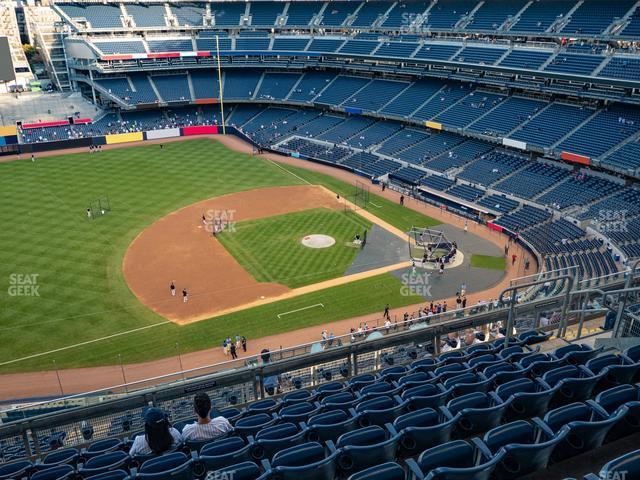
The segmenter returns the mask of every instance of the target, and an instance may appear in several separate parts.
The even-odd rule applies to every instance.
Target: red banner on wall
[[[208,134],[218,134],[218,126],[193,126],[191,127],[183,127],[182,132],[183,136],[199,135]]]
[[[491,222],[487,222],[487,226],[491,229],[499,232],[503,232],[503,227],[500,226]]]
[[[590,158],[588,157],[568,152],[563,152],[562,151],[561,156],[562,159],[567,161],[584,165],[590,165]]]
[[[65,120],[61,121],[46,122],[32,123],[23,123],[22,125],[22,129],[42,128],[60,126],[64,126],[69,125],[69,121],[68,120]]]

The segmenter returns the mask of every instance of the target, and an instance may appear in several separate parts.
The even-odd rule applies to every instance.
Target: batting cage
[[[353,193],[347,196],[347,200],[352,204],[345,203],[345,210],[351,210],[356,211],[360,209],[365,210],[368,208],[370,192],[370,187],[366,184],[362,182],[356,180],[354,185],[354,189]]]
[[[457,246],[455,241],[451,242],[446,236],[443,231],[424,228],[412,227],[408,234],[408,243],[410,260],[417,262],[438,262],[442,260],[446,263],[454,256],[457,250]]]
[[[103,216],[110,212],[111,210],[110,202],[108,197],[102,197],[95,200],[91,201],[87,209],[87,217],[90,219],[95,219]]]

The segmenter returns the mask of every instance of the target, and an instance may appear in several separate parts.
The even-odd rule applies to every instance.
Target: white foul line
[[[134,333],[140,331],[167,324],[172,322],[169,320],[126,331],[95,339],[59,348],[47,351],[0,363],[0,366],[16,363],[26,360],[36,358],[42,356],[67,350],[77,347],[99,342],[105,340],[120,336],[126,335],[130,333]]]
[[[278,314],[277,315],[278,318],[282,318],[280,317],[286,315],[313,308],[319,306],[323,307],[324,309],[324,305],[322,303],[318,303],[310,306],[305,307],[290,311]]]
[[[369,201],[371,202],[368,202],[377,208],[382,208],[382,206],[378,205],[373,202]]]
[[[311,183],[305,179],[292,172],[281,165],[269,159],[265,159],[269,162],[293,176],[300,180],[309,185],[311,185]]]

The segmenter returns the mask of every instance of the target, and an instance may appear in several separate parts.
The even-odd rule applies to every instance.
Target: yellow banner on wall
[[[15,125],[10,125],[8,126],[0,126],[0,136],[13,136],[17,135],[17,129]]]
[[[427,127],[438,130],[442,130],[442,124],[437,122],[430,121],[426,121],[425,124]]]
[[[144,138],[142,132],[136,132],[132,133],[116,134],[106,136],[106,143],[109,144],[125,143],[127,142],[142,141]]]

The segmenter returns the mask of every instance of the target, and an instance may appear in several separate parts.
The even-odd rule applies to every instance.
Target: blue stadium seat
[[[181,452],[175,452],[148,460],[142,464],[136,476],[142,480],[163,480],[167,478],[174,480],[191,480],[193,477],[193,464],[194,460]]]
[[[308,390],[300,390],[291,392],[284,395],[281,400],[284,405],[292,405],[297,403],[310,402],[314,401],[316,397],[316,393]]]
[[[75,469],[71,465],[65,464],[61,464],[53,467],[38,471],[31,476],[29,480],[66,480],[72,478],[75,473]]]
[[[558,359],[562,359],[573,365],[582,365],[599,354],[603,350],[603,346],[598,349],[594,349],[587,345],[583,344],[572,344],[556,349],[553,353],[554,357]]]
[[[270,464],[264,465],[267,472],[267,478],[274,478],[284,480],[332,480],[335,476],[337,468],[337,464],[338,452],[331,450],[328,455],[325,452],[325,448],[317,442],[310,442],[301,445],[282,450],[276,454]]]
[[[321,413],[320,405],[307,402],[299,402],[284,407],[278,412],[278,417],[281,421],[290,422],[296,422],[307,421],[309,417]]]
[[[338,466],[342,474],[351,474],[379,464],[395,460],[399,441],[399,435],[392,435],[379,426],[369,426],[341,435],[335,444],[338,451]]]
[[[17,461],[6,463],[0,464],[0,480],[15,479],[20,479],[28,477],[33,467],[32,462],[27,460],[17,460]]]
[[[417,410],[425,408],[436,408],[442,406],[444,406],[451,396],[451,390],[447,390],[440,384],[427,383],[408,388],[401,394],[401,398],[409,403],[407,407],[410,410]]]
[[[590,477],[585,477],[585,480],[611,479],[620,478],[640,478],[640,450],[635,450],[637,451],[630,452],[609,462],[604,465],[597,476]]]
[[[83,458],[88,459],[92,457],[117,450],[121,448],[123,444],[121,440],[117,438],[110,438],[98,441],[97,441],[90,444],[87,448],[82,450],[81,454]]]
[[[128,454],[124,451],[118,450],[91,457],[82,465],[78,465],[78,473],[84,477],[88,477],[100,474],[109,471],[127,469],[131,460]]]
[[[476,442],[469,442],[462,440],[456,440],[434,447],[422,452],[417,461],[410,459],[406,462],[409,468],[411,480],[489,480],[493,471],[504,455],[502,451],[493,457],[486,457],[484,453],[476,447]]]
[[[255,463],[248,461],[237,464],[231,465],[218,470],[207,472],[213,478],[232,478],[235,480],[256,480],[260,477],[262,473],[259,467]]]
[[[453,397],[457,397],[475,392],[481,392],[486,393],[490,388],[493,381],[480,373],[466,373],[454,376],[449,378],[442,383],[445,389],[450,390]]]
[[[500,452],[504,452],[504,456],[497,465],[493,475],[498,480],[508,480],[520,478],[529,474],[546,468],[555,447],[567,435],[567,431],[562,431],[553,437],[535,423],[531,423],[524,420],[519,420],[497,427],[487,432],[482,438],[482,443],[478,442],[479,448],[483,449],[486,457],[492,457]]]
[[[273,425],[276,421],[276,418],[266,413],[258,413],[258,414],[247,416],[235,421],[234,428],[235,433],[246,439],[249,435],[254,435],[263,428]]]
[[[251,444],[244,441],[242,438],[234,436],[219,440],[209,443],[202,448],[198,456],[198,460],[203,464],[208,471],[215,471],[233,465],[247,461],[251,459],[250,452]]]
[[[521,419],[525,419],[537,416],[543,416],[547,411],[549,405],[558,387],[552,389],[546,384],[538,379],[520,378],[503,384],[497,387],[494,393],[504,402],[508,402],[509,406],[505,414],[507,421]]]
[[[441,409],[424,408],[419,410],[399,416],[389,428],[394,433],[398,433],[400,436],[399,446],[403,456],[411,456],[437,445],[445,443],[451,439],[456,423],[455,419],[448,419],[444,414]]]
[[[41,463],[37,463],[33,466],[38,470],[45,469],[60,465],[70,465],[75,466],[81,456],[76,448],[69,448],[53,451],[45,456]]]
[[[568,365],[547,371],[542,377],[542,381],[552,387],[557,387],[552,402],[554,406],[583,401],[591,397],[596,386],[602,377],[602,375],[595,375],[582,366]]]
[[[530,345],[544,342],[552,336],[552,332],[546,332],[535,330],[530,330],[523,332],[518,335],[518,339],[525,342],[526,345]]]
[[[374,425],[383,426],[387,423],[393,422],[396,418],[406,411],[408,401],[403,403],[399,397],[393,398],[389,396],[380,396],[372,399],[361,401],[355,408],[356,414],[360,415],[360,425],[365,426]]]
[[[304,429],[300,429],[294,424],[290,422],[281,423],[264,428],[257,433],[250,449],[251,456],[256,460],[269,459],[278,451],[304,443],[306,433]]]
[[[611,429],[607,436],[607,441],[615,440],[640,431],[640,385],[620,385],[604,391],[596,396],[594,403],[611,415],[615,415],[620,410],[624,412],[622,419]]]
[[[383,464],[375,466],[353,474],[347,480],[406,480],[406,475],[404,469],[396,463],[392,462],[388,462]]]
[[[99,474],[94,476],[88,477],[84,480],[127,480],[131,477],[128,472],[124,470],[114,470]]]
[[[508,401],[504,402],[492,392],[487,393],[475,392],[450,400],[444,408],[444,411],[449,419],[456,419],[456,435],[462,438],[474,435],[488,430],[500,424],[503,419],[509,405]]]
[[[613,387],[619,385],[632,383],[640,370],[640,363],[631,363],[624,355],[606,354],[593,358],[586,363],[585,367],[595,375],[603,374],[598,387],[601,390]]]
[[[355,406],[360,400],[354,394],[345,391],[328,396],[322,399],[321,402],[322,407],[327,410],[337,410],[335,409],[347,410]]]
[[[332,410],[327,412],[310,417],[307,423],[307,439],[312,442],[316,441],[323,442],[329,440],[335,441],[343,434],[355,430],[359,425],[359,417],[343,410]]]
[[[612,415],[592,404],[576,402],[556,409],[547,413],[542,421],[537,422],[541,429],[546,429],[549,435],[553,436],[566,429],[567,435],[557,445],[552,454],[552,459],[557,462],[595,449],[601,446],[607,434],[612,427],[621,420],[625,412],[621,410]]]

